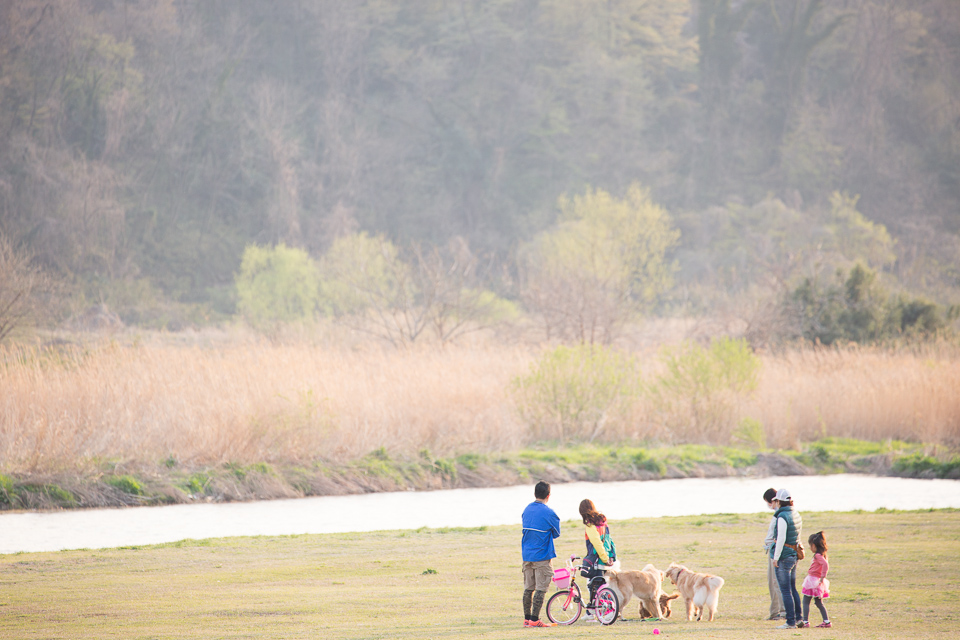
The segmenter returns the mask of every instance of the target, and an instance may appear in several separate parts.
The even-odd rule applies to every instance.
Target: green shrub
[[[460,455],[456,459],[456,463],[471,471],[474,471],[483,463],[487,462],[487,458],[485,455],[473,453]]]
[[[912,300],[901,294],[892,302],[888,316],[887,323],[888,328],[901,334],[927,336],[937,333],[946,327],[946,321],[937,304],[918,298]]]
[[[13,504],[15,494],[14,491],[14,486],[13,479],[6,475],[0,474],[0,503],[11,505]]]
[[[123,492],[130,495],[140,496],[144,494],[143,487],[137,479],[129,475],[122,475],[120,476],[108,476],[103,479],[107,484]]]
[[[894,472],[912,476],[923,475],[929,473],[937,477],[956,477],[960,471],[960,457],[955,457],[946,461],[941,461],[934,457],[920,453],[916,453],[911,455],[899,457],[893,464]]]
[[[660,476],[666,474],[666,465],[661,461],[652,457],[646,450],[641,449],[630,455],[630,460],[633,465],[640,469],[650,471]]]
[[[41,485],[22,485],[22,490],[30,493],[39,494],[43,494],[51,501],[58,506],[67,507],[76,507],[79,503],[75,496],[70,492],[57,485],[47,484]]]
[[[275,247],[248,246],[244,251],[240,271],[235,280],[238,299],[238,310],[253,327],[266,328],[278,323],[312,319],[317,312],[319,301],[319,270],[305,251],[285,246],[281,243]]]
[[[183,486],[191,495],[202,495],[206,493],[206,489],[210,485],[211,477],[208,473],[194,473],[187,479]]]
[[[751,350],[746,341],[741,339],[722,338],[714,341],[707,348],[689,341],[677,347],[663,349],[665,372],[646,388],[656,414],[665,428],[665,439],[677,442],[727,443],[737,419],[740,400],[755,389],[761,361]]]
[[[433,461],[433,469],[443,477],[455,482],[458,475],[457,467],[455,461],[447,459],[439,458]]]
[[[71,492],[56,485],[46,485],[44,488],[46,494],[58,504],[63,506],[72,507],[77,506],[79,503],[75,495]]]
[[[238,480],[238,481],[243,482],[246,478],[248,472],[247,468],[240,464],[231,462],[224,465],[224,468]]]
[[[793,291],[784,309],[801,337],[809,341],[829,345],[839,341],[868,343],[901,336],[930,336],[946,328],[947,320],[938,305],[920,298],[911,298],[904,294],[892,296],[878,283],[876,272],[858,263],[848,273],[838,269],[832,282],[822,283],[818,278],[807,278]]]
[[[630,404],[639,398],[639,363],[635,357],[598,344],[583,344],[575,346],[561,346],[546,353],[535,363],[528,374],[513,379],[513,396],[523,419],[529,424],[535,436],[541,439],[557,440],[562,444],[568,442],[593,441],[599,437],[610,422],[621,420]]]
[[[736,469],[751,467],[757,463],[758,457],[755,453],[733,448],[724,448],[723,453],[726,463]]]
[[[816,465],[820,467],[835,465],[839,459],[832,455],[830,450],[825,446],[819,443],[810,444],[807,454]]]
[[[837,269],[833,281],[825,284],[816,278],[806,278],[791,294],[788,313],[792,315],[801,336],[808,341],[829,345],[839,340],[863,342],[879,339],[884,323],[884,305],[885,293],[876,282],[876,273],[858,263],[847,276],[842,269]]]
[[[355,467],[370,476],[389,479],[399,483],[403,483],[403,478],[399,468],[401,464],[391,458],[388,451],[384,447],[380,447],[354,463]]]
[[[750,417],[744,417],[740,421],[731,438],[731,443],[745,445],[753,448],[762,449],[766,449],[766,436],[764,428],[760,421]]]
[[[264,462],[255,463],[248,465],[244,465],[234,462],[224,464],[224,468],[234,476],[237,480],[241,482],[245,481],[250,474],[269,475],[276,475],[274,469],[268,464]]]

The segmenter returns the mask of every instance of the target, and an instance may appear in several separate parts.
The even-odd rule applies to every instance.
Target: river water
[[[202,504],[47,512],[8,513],[0,515],[0,554],[117,547],[232,536],[283,535],[451,527],[471,527],[519,524],[522,510],[533,498],[533,486],[386,493],[220,504]],[[769,487],[790,489],[800,512],[893,509],[960,508],[960,482],[952,480],[922,480],[847,474],[829,476],[687,479],[596,483],[580,482],[553,485],[550,503],[563,521],[579,519],[577,508],[583,498],[591,498],[611,520],[645,517],[763,512],[762,492]]]

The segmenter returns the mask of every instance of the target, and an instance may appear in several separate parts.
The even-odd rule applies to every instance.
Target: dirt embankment
[[[823,473],[863,473],[919,477],[938,477],[934,472],[898,469],[890,455],[865,456],[839,463],[819,464],[814,459],[809,465],[779,453],[758,453],[749,464],[737,465],[722,461],[682,461],[637,464],[635,460],[606,460],[589,463],[569,463],[556,460],[546,461],[518,456],[478,461],[464,460],[435,460],[397,461],[382,459],[338,466],[316,465],[309,468],[260,464],[245,466],[233,465],[197,470],[163,467],[124,475],[101,473],[93,477],[67,474],[0,476],[0,510],[86,508],[206,502],[223,502],[399,491],[512,486],[542,480],[550,482],[649,480],[685,478],[789,476]]]

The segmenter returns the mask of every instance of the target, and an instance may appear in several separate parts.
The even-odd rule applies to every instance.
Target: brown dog
[[[644,609],[656,615],[658,619],[662,617],[660,602],[658,597],[662,592],[663,572],[655,568],[652,564],[648,564],[640,571],[606,571],[606,583],[617,591],[621,601],[621,611],[625,610],[627,604],[635,595],[640,601],[640,613],[642,617]]]
[[[671,595],[661,592],[659,600],[662,616],[664,618],[669,618],[671,615],[671,601],[681,596],[677,591]],[[647,610],[641,603],[640,612],[641,619],[649,618],[653,618],[654,614]]]
[[[695,611],[699,622],[705,611],[708,615],[708,620],[713,621],[717,608],[720,588],[724,585],[724,579],[713,575],[693,572],[681,565],[672,562],[665,573],[677,587],[685,602],[687,609],[687,619],[692,620]]]

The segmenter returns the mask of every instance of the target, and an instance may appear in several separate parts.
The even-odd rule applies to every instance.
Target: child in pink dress
[[[803,627],[809,627],[808,618],[811,598],[813,599],[824,621],[817,628],[832,628],[822,600],[829,597],[829,582],[826,578],[829,567],[827,556],[828,549],[823,530],[812,535],[808,539],[808,543],[814,554],[813,560],[808,570],[808,574],[802,584],[801,591],[803,595]]]

